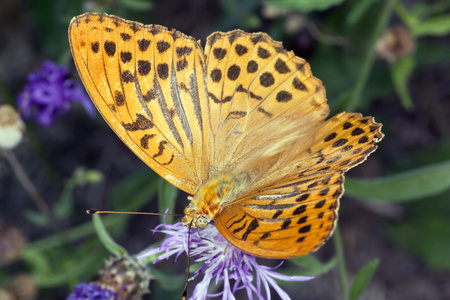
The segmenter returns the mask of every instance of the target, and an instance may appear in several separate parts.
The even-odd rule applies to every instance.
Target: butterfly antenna
[[[89,214],[124,214],[143,215],[152,215],[178,216],[184,216],[181,214],[176,214],[160,213],[142,212],[134,212],[116,211],[98,210],[86,210],[86,213]]]
[[[190,260],[190,245],[191,239],[190,239],[192,224],[193,224],[193,220],[192,220],[189,226],[188,233],[188,247],[187,256],[188,260],[187,267],[187,273],[185,285],[184,290],[182,296],[182,300],[185,300],[187,295],[187,287],[189,278]]]

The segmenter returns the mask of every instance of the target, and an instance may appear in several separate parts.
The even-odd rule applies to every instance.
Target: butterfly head
[[[191,205],[188,205],[185,209],[184,211],[185,215],[181,221],[184,226],[194,228],[204,228],[208,225],[211,220],[207,215],[203,214],[199,214],[196,210],[191,207]]]

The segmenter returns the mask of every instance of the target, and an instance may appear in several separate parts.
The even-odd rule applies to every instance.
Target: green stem
[[[407,25],[410,30],[412,30],[415,22],[415,18],[412,17],[406,9],[402,3],[397,3],[395,7],[395,10],[400,19]]]
[[[365,58],[359,75],[357,81],[346,110],[349,111],[353,111],[358,105],[361,98],[362,93],[367,83],[375,58],[375,45],[379,37],[382,33],[385,28],[392,13],[393,9],[395,5],[398,0],[386,0],[378,21],[374,30],[370,41],[369,46],[366,52],[367,53]]]
[[[92,222],[88,222],[72,229],[64,231],[64,238],[62,239],[60,235],[56,234],[50,237],[42,239],[33,243],[29,243],[26,247],[41,252],[59,246],[64,243],[69,243],[75,241],[84,237],[89,236],[95,234],[95,229]],[[103,222],[106,228],[110,228],[122,224],[126,216],[121,218],[121,216],[108,216],[103,218]]]
[[[36,187],[31,180],[27,175],[22,166],[20,162],[17,158],[12,151],[4,149],[2,153],[6,159],[7,159],[20,183],[21,183],[30,198],[34,203],[41,214],[43,216],[56,228],[56,222],[53,215],[51,210],[44,199],[38,191]]]
[[[338,263],[341,283],[343,295],[345,300],[349,300],[349,291],[347,281],[348,278],[345,264],[345,260],[343,247],[341,235],[339,227],[337,223],[336,228],[334,234],[334,238],[333,238],[335,246],[337,258],[338,258]]]

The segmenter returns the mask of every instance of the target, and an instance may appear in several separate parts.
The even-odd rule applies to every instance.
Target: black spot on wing
[[[120,35],[123,41],[127,41],[131,39],[131,36],[129,34],[125,33],[121,33]]]
[[[148,149],[148,141],[154,137],[155,137],[155,134],[145,134],[140,140],[141,147],[145,149]]]
[[[186,54],[187,55],[188,55],[192,52],[192,48],[188,47],[177,47],[176,49],[176,53],[178,57],[179,58]]]
[[[126,71],[122,72],[121,77],[121,81],[124,83],[129,83],[134,81],[134,77],[132,73],[128,70],[124,70]]]
[[[248,52],[248,48],[246,46],[239,44],[238,43],[235,47],[235,50],[239,57],[240,56],[241,56],[247,53]]]
[[[138,113],[136,114],[137,118],[136,121],[135,121],[131,123],[122,123],[122,124],[126,130],[130,131],[134,131],[141,130],[151,129],[154,125],[150,120],[143,115]]]
[[[177,61],[176,66],[177,71],[180,72],[186,68],[188,67],[188,61],[186,59],[182,59],[182,60]]]
[[[258,57],[262,59],[266,59],[270,57],[271,55],[269,51],[261,47],[258,47],[257,53]]]
[[[98,53],[99,51],[99,43],[97,42],[93,42],[95,43],[91,43],[91,48],[94,53]]]
[[[145,60],[138,60],[137,64],[138,68],[138,72],[141,76],[145,76],[148,75],[151,69],[151,65],[149,61]]]
[[[210,77],[212,81],[217,83],[218,81],[219,83],[222,78],[222,71],[219,69],[215,69],[211,71],[210,76]]]
[[[169,49],[171,45],[168,42],[164,41],[158,41],[156,45],[157,50],[159,53],[163,53]]]
[[[233,81],[237,79],[239,77],[240,73],[240,67],[238,65],[234,64],[228,68],[227,75],[228,78]]]
[[[256,73],[254,72],[258,71],[258,65],[256,61],[252,60],[250,60],[247,65],[247,72],[250,73]]]
[[[248,114],[244,111],[233,111],[231,112],[227,115],[227,116],[225,120],[234,119],[239,119],[244,117]]]
[[[140,39],[138,42],[138,46],[140,51],[142,51],[142,52],[147,50],[151,42],[150,40],[144,39]]]
[[[160,63],[162,64],[158,64],[157,68],[157,72],[159,77],[164,80],[168,78],[169,72],[169,68],[167,63]]]
[[[227,52],[228,51],[224,48],[214,48],[213,50],[213,54],[216,59],[221,60],[226,56]]]
[[[289,73],[291,71],[290,69],[283,60],[279,59],[278,58],[275,64],[275,69],[278,73],[283,74]]]
[[[248,237],[248,236],[252,231],[256,230],[259,226],[259,223],[255,218],[249,225],[247,228],[246,232],[243,234],[242,239],[242,240],[246,241]]]
[[[266,72],[262,74],[259,79],[260,79],[260,84],[265,87],[269,87],[273,85],[275,82],[275,80],[272,74],[268,72]]]
[[[107,55],[111,57],[114,56],[114,55],[116,51],[116,44],[114,42],[110,41],[105,41],[104,44],[104,48]]]
[[[131,52],[125,51],[124,51],[120,53],[121,61],[124,63],[126,63],[132,60],[132,56]]]
[[[114,99],[115,103],[117,106],[121,106],[125,103],[125,99],[124,95],[121,91],[117,90],[116,90],[114,95]]]
[[[334,132],[330,134],[324,139],[324,142],[327,142],[333,140],[335,137],[336,139],[337,134]]]

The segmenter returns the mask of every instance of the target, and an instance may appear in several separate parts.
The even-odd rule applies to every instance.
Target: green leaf
[[[379,259],[373,259],[360,270],[355,277],[350,291],[350,300],[355,300],[359,298],[361,294],[365,291],[374,273],[378,267],[379,263]]]
[[[408,87],[408,81],[411,74],[415,66],[415,60],[410,56],[397,60],[395,64],[391,70],[391,75],[393,82],[394,86],[404,108],[410,111],[414,106],[413,102],[412,102]]]
[[[302,12],[308,12],[324,10],[336,5],[341,4],[345,0],[317,0],[313,1],[309,0],[269,0],[264,2],[266,3],[264,4],[280,8],[284,8],[301,11]]]
[[[93,169],[86,171],[85,178],[86,182],[91,184],[96,183],[103,181],[103,175],[100,171]]]
[[[449,191],[436,197],[428,198],[427,201],[422,201],[410,203],[406,206],[408,210],[408,219],[388,226],[388,232],[389,236],[398,246],[419,257],[431,268],[435,270],[450,271],[450,239],[448,239],[448,228],[450,228],[450,221],[447,214],[450,210]]]
[[[374,3],[378,1],[379,0],[366,0],[364,1],[359,1],[354,4],[350,12],[348,13],[346,22],[351,26],[354,25],[361,20],[361,19],[364,15]]]
[[[432,18],[417,23],[412,26],[411,30],[413,35],[417,37],[424,36],[424,35],[443,36],[450,34],[450,15],[439,15]]]
[[[326,263],[322,263],[315,258],[311,255],[307,255],[299,257],[290,259],[289,261],[307,270],[295,270],[295,275],[310,276],[317,276],[325,273],[332,269],[337,263],[337,258],[335,257],[331,259]]]
[[[438,194],[450,188],[450,161],[431,165],[391,176],[381,178],[372,180],[368,180],[346,179],[345,186],[347,196],[348,195],[364,199],[382,202],[389,202],[394,203],[405,202],[419,199]]]
[[[27,246],[26,246],[22,252],[22,253],[21,257],[23,261],[27,263],[34,274],[41,273],[49,273],[51,269],[49,259],[41,252],[31,247]]]
[[[81,246],[64,252],[68,255],[65,258],[60,252],[52,263],[53,265],[51,272],[45,273],[33,274],[39,287],[46,288],[54,288],[58,286],[70,284],[71,285],[78,284],[81,280],[85,280],[86,278],[94,275],[103,264],[103,261],[106,255],[105,251],[96,243],[95,246],[90,243],[87,247]],[[97,251],[99,247],[102,251]]]
[[[26,219],[31,223],[38,226],[43,227],[45,227],[49,225],[49,220],[43,215],[35,211],[30,210],[26,210],[23,214]]]
[[[140,11],[145,10],[149,10],[153,8],[153,4],[151,1],[147,0],[120,0],[118,1],[120,6],[131,10]]]
[[[409,13],[406,9],[401,2],[398,2],[395,7],[396,12],[397,14],[400,18],[407,26],[407,27],[411,28],[417,24],[418,22],[417,16],[415,16]]]
[[[167,208],[169,213],[173,213],[177,196],[178,194],[178,189],[174,186],[165,180],[161,178],[159,183],[158,196],[158,206],[160,212],[164,213]],[[166,218],[166,223],[173,223],[173,216],[167,215]],[[161,223],[163,223],[164,215],[160,216]]]
[[[186,276],[184,275],[176,275],[170,274],[170,275],[157,269],[153,268],[151,272],[154,277],[154,279],[160,283],[163,289],[168,290],[177,290],[179,291],[183,286],[185,282]]]
[[[94,213],[93,217],[93,221],[95,229],[100,240],[107,250],[111,253],[115,255],[123,255],[127,253],[127,251],[121,246],[114,241],[107,231],[101,219],[100,215]]]
[[[405,224],[400,224],[397,226],[389,228],[389,233],[393,240],[403,248],[421,258],[431,268],[435,270],[450,271],[450,241],[448,238],[448,229],[450,225],[450,222],[444,218],[439,216],[434,218],[431,217],[425,218],[419,222],[413,223],[409,222]]]
[[[136,172],[126,178],[116,186],[111,193],[110,201],[112,210],[129,211],[136,211],[149,202],[156,194],[158,190],[159,179],[160,177],[155,173],[146,169],[140,172]]]
[[[74,204],[74,200],[72,196],[72,190],[69,191],[71,192],[64,192],[62,193],[60,198],[53,206],[53,211],[57,219],[62,220],[68,218],[73,214]]]

